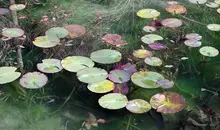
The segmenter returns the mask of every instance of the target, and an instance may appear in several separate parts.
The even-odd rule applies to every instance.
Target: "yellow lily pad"
[[[207,25],[207,28],[212,31],[220,31],[220,24],[211,24]]]
[[[88,84],[87,88],[91,91],[95,93],[106,93],[112,91],[114,88],[114,83],[108,80],[104,80],[104,81],[94,83]]]
[[[159,16],[160,14],[161,13],[154,9],[142,9],[137,12],[137,16],[141,17],[142,18],[155,18]]]
[[[133,53],[133,55],[137,58],[142,58],[151,57],[153,55],[152,52],[149,51],[144,49],[137,49],[139,50],[135,50]]]
[[[214,1],[215,3],[220,5],[220,0],[216,0]]]
[[[217,12],[220,13],[220,8],[219,9],[218,7]]]
[[[200,49],[199,51],[202,55],[210,57],[214,57],[218,55],[219,53],[219,52],[216,48],[209,46],[205,46],[201,48]]]

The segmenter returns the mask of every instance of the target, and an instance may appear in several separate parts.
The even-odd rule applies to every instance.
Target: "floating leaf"
[[[182,25],[182,21],[176,18],[169,18],[165,19],[161,22],[163,26],[167,27],[172,28],[180,27]]]
[[[187,46],[192,47],[199,47],[203,44],[199,41],[195,40],[187,40],[183,43]]]
[[[133,73],[137,72],[137,70],[134,65],[130,64],[132,63],[127,63],[125,64],[116,66],[114,69],[120,69],[125,71],[130,74],[130,77]]]
[[[23,4],[14,4],[9,7],[10,9],[10,10],[14,11],[18,11],[23,10],[26,6]]]
[[[124,83],[120,84],[115,84],[115,86],[113,90],[114,93],[122,93],[120,94],[127,95],[129,92],[129,88],[127,84],[128,83]]]
[[[5,8],[0,8],[0,15],[2,15],[10,13],[10,10],[9,10]]]
[[[78,79],[82,82],[87,83],[93,83],[100,82],[106,80],[106,79],[108,76],[108,75],[107,71],[103,69],[97,68],[93,67],[95,68],[85,68],[81,70],[78,71],[77,74]]]
[[[18,37],[22,37],[20,36],[24,35],[24,31],[22,29],[18,28],[6,28],[2,29],[2,34],[3,36],[11,38],[11,37],[15,38]]]
[[[40,36],[36,38],[35,39],[33,42],[34,45],[41,48],[50,48],[55,46],[59,44],[60,40],[56,37],[46,36]]]
[[[198,35],[200,34],[194,33],[189,33],[191,34],[187,34],[185,37],[189,40],[197,40],[198,41],[202,39],[202,36]]]
[[[105,64],[110,64],[115,63],[120,61],[122,57],[121,53],[115,50],[107,49],[101,49],[103,50],[99,50],[94,52],[90,55],[90,58],[94,61],[98,63]]]
[[[96,64],[89,58],[81,56],[69,56],[67,57],[61,61],[62,67],[66,70],[72,72],[77,72],[82,69],[92,67]]]
[[[201,48],[200,49],[199,51],[202,55],[210,57],[214,57],[218,55],[219,53],[219,52],[216,48],[209,46],[205,46]]]
[[[216,8],[220,6],[216,3],[214,2],[209,2],[205,4],[207,5],[205,6],[212,8]]]
[[[162,64],[162,60],[160,58],[154,57],[149,57],[145,58],[144,62],[149,65],[152,66],[161,66]]]
[[[217,12],[220,13],[220,8],[219,9],[218,7]]]
[[[104,93],[112,91],[114,88],[114,83],[108,80],[104,80],[104,81],[94,83],[88,84],[87,88],[91,91],[95,93]]]
[[[48,80],[47,76],[42,73],[38,72],[30,72],[24,75],[20,78],[20,85],[25,88],[32,89],[37,89],[43,87],[45,84],[46,86],[46,84]]]
[[[145,100],[139,99],[134,99],[132,100],[131,100],[127,103],[126,108],[128,110],[133,113],[140,114],[148,112],[151,108],[151,105],[147,102]]]
[[[149,51],[144,49],[137,49],[139,50],[135,50],[133,53],[133,55],[137,58],[142,58],[151,57],[153,55],[152,52]]]
[[[69,33],[67,37],[68,38],[72,38],[72,39],[80,37],[84,35],[85,35],[86,31],[86,28],[83,26],[77,24],[73,24],[71,25],[67,25],[63,27],[69,32]]]
[[[143,30],[146,32],[155,32],[157,29],[155,27],[151,26],[144,26]]]
[[[103,36],[102,40],[107,43],[111,45],[118,46],[124,45],[127,44],[126,42],[122,40],[120,35],[116,34],[105,34],[107,35]]]
[[[159,16],[160,14],[161,13],[154,9],[142,9],[137,12],[137,16],[138,16],[142,18],[154,18]]]
[[[150,44],[160,40],[164,40],[162,39],[164,38],[159,35],[155,34],[148,34],[146,35],[142,37],[141,36],[141,41],[145,43],[146,44]]]
[[[38,63],[37,66],[38,70],[42,71],[40,72],[49,73],[55,73],[59,72],[63,69],[61,65],[61,61],[57,59],[45,59],[41,61],[43,62],[42,63]]]
[[[190,0],[188,1],[194,4],[204,4],[208,1],[206,0]]]
[[[0,84],[4,84],[12,82],[18,78],[20,77],[21,73],[19,72],[14,72],[18,69],[14,67],[4,66],[6,67],[0,67]]]
[[[167,1],[167,4],[170,5],[175,5],[180,4],[176,1]]]
[[[155,109],[157,109],[157,112],[161,112],[165,114],[170,113],[175,113],[180,111],[184,109],[186,103],[184,97],[176,93],[172,92],[167,92],[163,93],[159,93],[151,97],[150,102],[151,106]]]
[[[126,96],[118,93],[110,93],[108,94],[107,94],[101,97],[98,101],[99,105],[104,108],[108,109],[113,110],[124,108],[127,104],[128,100]]]
[[[220,5],[220,0],[216,0],[214,1],[215,3]]]
[[[184,6],[176,4],[171,4],[173,5],[169,5],[166,9],[167,12],[174,14],[182,14],[186,12],[186,8]]]
[[[172,81],[170,81],[166,79],[161,79],[163,80],[158,80],[157,83],[158,87],[164,88],[165,89],[172,88],[174,84],[174,82]]]
[[[110,70],[110,74],[109,72],[108,78],[115,83],[125,83],[129,81],[130,80],[130,76],[128,72],[127,74],[127,72],[123,70],[116,69],[111,71]]]
[[[54,28],[49,28],[51,29],[47,30],[45,34],[48,36],[50,36],[60,38],[66,38],[64,37],[68,36],[69,33],[65,28],[61,27],[52,27]]]
[[[212,31],[220,31],[220,24],[211,24],[207,25],[207,28]]]
[[[153,50],[163,50],[167,48],[164,44],[156,42],[154,43],[152,43],[147,46]]]

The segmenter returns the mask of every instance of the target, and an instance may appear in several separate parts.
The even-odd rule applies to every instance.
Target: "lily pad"
[[[207,28],[212,31],[220,31],[220,24],[211,24],[207,25]]]
[[[144,26],[143,30],[146,32],[155,32],[157,29],[155,27],[151,26]]]
[[[135,50],[133,53],[133,55],[137,58],[142,58],[151,57],[153,55],[152,52],[149,51],[144,49],[137,49],[139,50]]]
[[[164,88],[165,89],[172,88],[174,86],[174,82],[166,79],[161,79],[163,80],[158,80],[157,83],[158,87]]]
[[[3,36],[11,38],[11,37],[15,38],[18,37],[22,37],[20,36],[24,35],[24,31],[22,29],[18,28],[6,28],[2,29],[2,34]]]
[[[167,48],[164,44],[156,42],[151,44],[150,44],[147,46],[153,50],[163,50]]]
[[[69,56],[67,57],[61,61],[61,64],[64,69],[71,72],[77,72],[82,69],[92,67],[96,64],[89,58],[81,56]]]
[[[9,7],[10,9],[10,10],[14,11],[18,11],[23,10],[26,6],[23,4],[14,4]]]
[[[129,88],[127,84],[128,83],[124,83],[120,84],[115,84],[115,86],[113,90],[114,93],[122,93],[120,94],[127,95],[129,92]]]
[[[11,11],[5,8],[0,8],[0,15],[9,14],[10,12]]]
[[[98,101],[99,105],[104,108],[112,110],[115,110],[123,108],[127,105],[128,101],[127,97],[124,95],[117,93],[111,93],[107,94],[101,97]]]
[[[110,64],[115,63],[120,61],[122,57],[121,53],[115,50],[107,49],[104,49],[100,50],[93,52],[90,56],[91,59],[96,62],[102,64]]]
[[[38,63],[37,66],[38,70],[42,71],[40,72],[49,73],[55,73],[59,72],[63,69],[61,65],[61,61],[57,59],[45,59],[41,61],[43,62],[42,63]]]
[[[149,57],[145,58],[144,62],[149,65],[152,66],[161,66],[162,64],[162,60],[160,58],[154,57]]]
[[[37,89],[43,87],[45,84],[46,86],[46,84],[48,80],[47,76],[45,74],[38,72],[30,72],[24,75],[20,78],[20,85],[25,88],[32,89]]]
[[[121,36],[117,34],[105,34],[107,35],[103,36],[102,40],[104,41],[102,42],[105,42],[111,45],[116,46],[126,45],[127,43],[121,39]]]
[[[167,12],[174,14],[181,14],[186,13],[186,8],[184,6],[176,4],[171,4],[173,5],[169,5],[166,9]]]
[[[131,112],[136,114],[140,114],[148,112],[151,108],[151,106],[147,101],[140,99],[134,99],[132,100],[131,100],[127,103],[126,108],[127,110]]]
[[[208,1],[206,0],[190,0],[188,1],[194,4],[204,4]]]
[[[137,70],[135,66],[130,63],[126,63],[126,64],[116,66],[115,68],[114,66],[114,69],[118,69],[123,70],[130,74],[130,77],[133,73],[137,72]]]
[[[137,12],[137,16],[141,17],[142,18],[155,18],[159,16],[160,14],[161,13],[154,9],[142,9]]]
[[[176,18],[169,18],[165,19],[161,22],[163,26],[171,28],[176,28],[181,26],[182,25],[182,21]]]
[[[146,35],[142,37],[141,36],[141,41],[145,43],[146,44],[150,44],[160,40],[164,40],[162,39],[164,38],[159,35],[155,34],[148,34]]]
[[[77,74],[78,79],[82,82],[87,83],[93,83],[100,82],[106,80],[106,79],[108,76],[108,74],[106,70],[99,68],[91,67],[93,68],[85,68],[81,70],[78,71]]]
[[[4,84],[12,82],[20,77],[21,73],[19,72],[15,72],[17,69],[18,68],[7,66],[3,67],[0,67],[0,84]]]
[[[104,80],[104,81],[94,83],[88,84],[87,88],[91,91],[95,93],[106,93],[112,91],[114,88],[114,83],[108,80]]]
[[[33,42],[34,45],[41,48],[49,48],[54,47],[60,43],[60,41],[57,37],[45,36],[40,36],[36,38],[35,38]]]
[[[192,47],[199,47],[203,44],[199,41],[195,40],[187,40],[183,43],[187,46]]]
[[[71,24],[73,25],[68,25],[64,26],[64,27],[69,33],[67,37],[68,38],[72,38],[72,39],[80,37],[84,35],[85,35],[86,31],[86,28],[84,26],[76,24]]]
[[[48,30],[47,30],[45,34],[48,36],[50,36],[60,38],[66,38],[64,37],[68,36],[69,33],[65,28],[61,27],[54,27],[52,28]]]
[[[219,9],[218,7],[217,12],[220,13],[220,8]]]
[[[157,112],[160,112],[166,114],[171,113],[175,113],[180,111],[184,109],[186,103],[184,97],[178,94],[179,93],[170,92],[166,92],[164,93],[159,93],[151,97],[150,102],[151,106],[155,109],[157,109]]]
[[[201,40],[202,38],[202,36],[196,33],[189,33],[191,34],[187,34],[185,37],[189,40]]]
[[[216,0],[214,1],[215,3],[220,5],[220,0]]]
[[[116,69],[111,71],[110,70],[110,74],[109,72],[108,78],[115,83],[125,83],[129,81],[130,80],[130,76],[128,72],[127,74],[127,72],[123,70]]]
[[[218,55],[219,53],[219,52],[216,48],[209,46],[205,46],[201,48],[200,49],[199,51],[202,55],[210,57],[214,57]]]
[[[219,7],[219,4],[218,4],[214,2],[209,2],[205,4],[207,5],[206,6],[211,8],[215,8]]]

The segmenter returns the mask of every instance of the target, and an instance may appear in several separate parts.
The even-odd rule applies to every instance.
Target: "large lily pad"
[[[202,55],[210,57],[214,57],[218,55],[219,53],[219,52],[216,48],[209,46],[205,46],[201,48],[200,49],[199,51]]]
[[[109,76],[108,74],[109,79],[115,83],[125,83],[129,81],[130,80],[130,76],[129,73],[123,70],[116,69],[111,71],[110,70]]]
[[[141,58],[142,59],[147,57],[151,57],[153,55],[152,52],[149,51],[144,49],[137,49],[139,50],[135,50],[133,53],[133,55],[137,58]]]
[[[108,80],[104,80],[104,81],[94,83],[88,84],[87,88],[91,91],[95,93],[104,93],[112,91],[114,88],[114,83]]]
[[[11,11],[5,8],[0,8],[0,15],[11,13],[9,12]]]
[[[12,82],[18,78],[20,77],[21,73],[19,72],[14,72],[18,69],[14,67],[4,66],[6,67],[0,67],[0,84],[4,84]]]
[[[148,58],[144,58],[146,59],[144,60],[146,64],[150,65],[151,66],[161,66],[162,64],[162,60],[160,58],[154,57],[146,57]]]
[[[128,110],[133,113],[140,114],[148,112],[151,108],[151,106],[147,101],[140,99],[135,99],[131,100],[127,103],[126,108]]]
[[[20,85],[25,88],[32,89],[37,89],[43,87],[45,84],[46,86],[46,84],[48,80],[47,76],[45,74],[38,72],[30,72],[24,75],[20,78]]]
[[[69,33],[67,37],[68,38],[73,38],[71,39],[76,38],[83,36],[84,34],[85,36],[86,30],[87,29],[83,26],[77,24],[74,24],[65,26],[64,27]]]
[[[219,9],[218,7],[217,12],[220,13],[220,8]]]
[[[81,56],[69,56],[67,57],[61,61],[61,63],[64,69],[71,72],[77,72],[82,69],[92,67],[96,64],[89,58]]]
[[[163,26],[171,28],[176,28],[181,26],[182,25],[182,21],[176,18],[169,18],[165,19],[161,22]]]
[[[2,34],[3,36],[11,38],[11,37],[15,38],[18,37],[22,37],[20,36],[24,35],[24,31],[22,29],[18,28],[6,28],[2,29]]]
[[[120,61],[122,57],[121,53],[115,50],[107,49],[104,49],[100,50],[93,52],[90,56],[91,59],[96,62],[102,64],[110,64],[115,63]]]
[[[164,38],[159,35],[155,34],[148,34],[146,35],[142,37],[141,36],[141,41],[146,44],[150,44],[160,40],[164,40],[162,39]]]
[[[137,16],[141,17],[142,18],[155,18],[159,16],[160,14],[161,13],[154,9],[142,9],[137,12]]]
[[[212,31],[220,31],[220,24],[211,24],[207,25],[207,28]]]
[[[55,73],[59,72],[63,69],[61,65],[61,61],[57,59],[45,59],[41,61],[43,62],[42,63],[38,63],[37,66],[38,70],[42,71],[40,72],[49,73]]]
[[[14,11],[18,11],[23,10],[26,6],[23,4],[14,4],[9,7],[10,9],[10,10]]]
[[[94,83],[104,81],[108,76],[108,74],[106,70],[98,68],[93,67],[91,68],[86,68],[78,71],[77,74],[78,79],[82,82],[87,83]]]
[[[126,96],[119,93],[110,93],[108,94],[107,94],[101,97],[98,101],[99,105],[104,108],[108,109],[113,110],[124,108],[127,104],[128,100]]]
[[[163,93],[159,93],[151,97],[150,102],[151,106],[155,109],[157,109],[157,112],[160,112],[165,114],[170,113],[175,113],[180,111],[184,109],[186,103],[184,97],[178,94],[179,93],[170,92],[167,92]]]
[[[65,28],[61,27],[54,27],[46,31],[46,35],[55,37],[59,38],[63,38],[67,36],[68,36],[69,33]]]
[[[200,47],[202,45],[201,41],[193,40],[187,40],[183,43],[187,46],[192,47]]]
[[[173,5],[169,5],[166,9],[167,12],[174,14],[182,14],[186,12],[186,8],[184,6],[176,4],[171,4]]]
[[[36,38],[35,39],[33,42],[34,45],[41,48],[49,48],[54,47],[60,43],[60,41],[57,37],[45,36],[40,36]]]

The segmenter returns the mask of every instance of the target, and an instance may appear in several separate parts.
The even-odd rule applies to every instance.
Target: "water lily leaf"
[[[110,70],[110,74],[109,72],[108,78],[115,83],[125,83],[129,81],[130,80],[130,76],[128,72],[127,74],[127,72],[123,70],[116,69],[111,71]]]
[[[149,65],[152,66],[161,66],[162,64],[162,60],[160,58],[154,57],[149,57],[145,58],[144,62]]]
[[[54,27],[52,28],[48,30],[47,30],[45,34],[49,36],[60,38],[64,38],[64,37],[68,36],[69,33],[65,28],[61,27]]]
[[[202,55],[210,57],[214,57],[218,55],[219,53],[219,52],[216,48],[209,46],[205,46],[201,48],[200,49],[199,51]]]
[[[114,83],[108,80],[104,80],[104,81],[94,83],[88,84],[87,88],[92,92],[97,93],[106,93],[112,91],[114,88]]]
[[[147,101],[140,99],[135,99],[131,100],[127,103],[126,108],[128,110],[133,113],[140,114],[148,112],[151,108],[151,106]]]
[[[78,71],[77,74],[78,79],[82,82],[87,83],[93,83],[100,82],[104,80],[108,77],[108,75],[107,71],[103,69],[97,68],[93,67],[95,68],[85,68],[81,70]]]
[[[111,45],[116,46],[126,45],[127,43],[121,39],[121,36],[117,34],[105,34],[107,35],[103,36],[102,40],[107,43]]]
[[[0,8],[0,15],[2,15],[10,13],[10,10],[9,10],[5,8]]]
[[[100,50],[93,52],[90,56],[91,59],[96,62],[102,64],[110,64],[115,63],[120,61],[122,57],[121,53],[115,50],[107,49],[104,49]]]
[[[61,64],[64,69],[71,72],[77,72],[82,69],[92,67],[96,64],[89,58],[81,56],[69,56],[67,57],[61,61]]]
[[[99,105],[104,108],[108,109],[113,110],[124,108],[127,104],[128,100],[126,96],[118,93],[110,93],[108,94],[107,94],[101,97],[98,101]]]
[[[19,72],[14,72],[18,69],[14,67],[4,66],[6,67],[0,67],[0,84],[4,84],[12,82],[18,78],[20,77],[21,73]]]
[[[161,22],[163,26],[171,28],[176,28],[181,26],[182,25],[182,21],[176,18],[169,18],[165,19]]]
[[[144,26],[143,30],[146,32],[155,32],[157,29],[155,27],[151,26]]]
[[[34,45],[41,48],[50,48],[55,46],[59,44],[60,42],[60,41],[57,37],[45,36],[40,36],[36,38],[35,39],[33,42]]]
[[[170,113],[175,113],[180,111],[184,109],[186,103],[184,97],[178,94],[179,93],[170,92],[167,92],[163,93],[159,93],[151,97],[150,102],[151,106],[155,109],[157,109],[157,112],[160,112],[165,114]]]
[[[154,43],[152,43],[147,46],[153,50],[163,50],[167,48],[164,44],[156,42]]]
[[[2,34],[3,36],[11,38],[11,37],[15,38],[18,37],[22,37],[20,36],[24,35],[24,31],[22,29],[18,28],[6,28],[2,29]]]
[[[43,62],[42,63],[38,63],[37,66],[38,70],[42,71],[40,72],[49,73],[55,73],[59,72],[63,69],[61,65],[61,61],[57,59],[45,59],[41,61]]]
[[[207,28],[212,31],[220,31],[220,24],[211,24],[207,25]]]
[[[158,80],[157,83],[158,87],[164,88],[165,89],[172,88],[174,86],[174,82],[166,79],[161,79],[163,80]]]
[[[153,55],[152,52],[149,51],[144,49],[137,49],[139,50],[135,50],[133,53],[133,55],[137,58],[141,58],[142,59],[147,57],[151,57]]]
[[[214,1],[215,3],[220,5],[220,0],[216,0]]]
[[[114,66],[114,69],[118,69],[123,70],[130,74],[130,77],[133,73],[137,72],[137,70],[135,66],[130,63],[126,63],[126,64],[116,66],[115,68]]]
[[[164,40],[162,39],[164,38],[159,35],[155,34],[148,34],[146,35],[142,37],[141,36],[141,41],[146,44],[150,44],[160,40]]]
[[[219,9],[218,7],[217,12],[220,13],[220,8]]]
[[[47,76],[45,74],[38,72],[30,72],[24,75],[20,78],[20,85],[25,88],[32,89],[37,89],[43,87],[45,84],[46,86],[46,84],[48,80]]]
[[[180,4],[176,1],[167,1],[167,4],[170,5],[177,5]]]
[[[10,10],[14,11],[18,11],[23,10],[26,6],[23,4],[14,4],[9,7],[10,9]]]
[[[201,37],[199,34],[195,33],[192,33],[188,34],[184,37],[187,38],[189,40],[197,40],[198,41],[202,39],[202,35]]]
[[[194,4],[204,4],[208,1],[206,0],[190,0],[188,1]]]
[[[184,6],[176,4],[171,4],[173,5],[169,5],[166,9],[167,12],[174,14],[181,14],[186,13],[186,8]]]
[[[73,25],[68,25],[64,26],[64,27],[69,33],[67,37],[68,38],[72,38],[72,39],[80,37],[84,35],[85,35],[86,31],[86,28],[84,26],[76,24],[71,24]]]
[[[120,84],[115,84],[115,86],[113,90],[114,93],[122,93],[120,94],[127,95],[129,92],[129,88],[127,84],[128,83],[124,83]]]
[[[192,47],[199,47],[203,44],[199,41],[195,40],[187,40],[183,43],[187,46]]]
[[[160,14],[161,13],[154,9],[142,9],[137,12],[137,16],[138,16],[142,18],[154,18],[159,16]]]
[[[211,8],[215,8],[219,7],[219,4],[218,4],[214,2],[209,2],[205,4],[207,5],[206,6]]]

